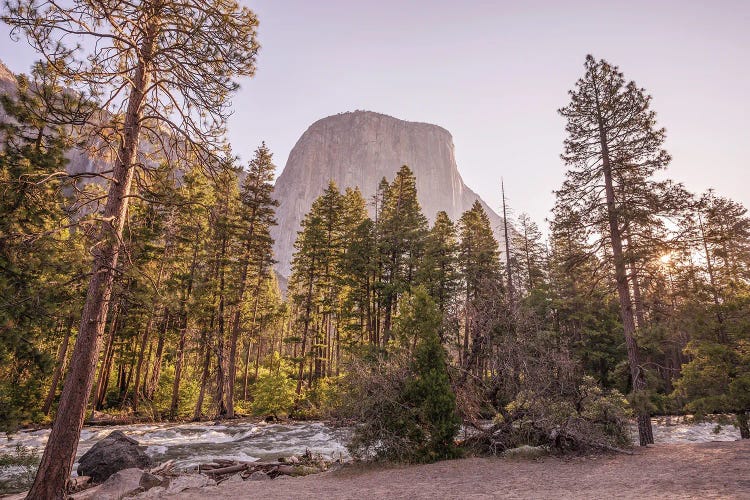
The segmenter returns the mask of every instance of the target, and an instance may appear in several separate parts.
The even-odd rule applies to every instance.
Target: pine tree
[[[531,293],[538,287],[542,286],[545,280],[546,262],[546,256],[541,233],[536,223],[525,212],[518,217],[517,229],[512,239],[511,253],[517,275],[519,276],[518,283],[527,293]]]
[[[0,284],[0,423],[0,427],[13,426],[20,421],[34,420],[38,414],[43,393],[43,384],[53,365],[46,344],[58,345],[57,333],[64,335],[65,348],[58,351],[58,367],[45,404],[44,414],[49,412],[66,357],[70,328],[65,327],[73,315],[78,314],[85,255],[83,232],[76,230],[74,217],[69,208],[71,201],[64,193],[69,185],[64,154],[72,144],[67,129],[53,121],[54,111],[51,106],[86,106],[90,104],[62,95],[60,84],[51,80],[46,65],[35,65],[31,78],[19,76],[17,94],[13,97],[2,95],[0,101],[9,119],[0,124]]]
[[[655,114],[650,108],[651,98],[633,82],[626,83],[618,69],[605,61],[597,61],[591,56],[586,56],[585,75],[576,84],[576,88],[570,92],[571,103],[558,112],[567,119],[564,161],[570,168],[562,189],[557,192],[558,203],[569,205],[585,215],[591,225],[600,228],[600,239],[608,241],[612,255],[615,283],[620,305],[620,312],[627,349],[631,376],[638,414],[640,443],[645,445],[653,442],[649,412],[645,400],[646,381],[636,340],[636,326],[631,295],[632,288],[628,278],[625,231],[627,219],[623,216],[634,201],[619,199],[620,184],[651,179],[655,171],[665,167],[670,158],[662,148],[666,131],[656,128]]]
[[[469,211],[464,212],[459,220],[458,227],[460,241],[459,246],[459,263],[463,287],[464,309],[464,331],[461,349],[462,366],[466,369],[473,367],[479,354],[477,350],[482,348],[486,333],[472,326],[473,303],[483,292],[485,287],[489,284],[500,280],[500,265],[498,244],[494,237],[489,219],[481,204],[477,200]],[[473,352],[470,353],[470,340],[473,336]]]
[[[378,252],[381,264],[381,300],[384,313],[382,343],[386,346],[391,337],[392,319],[397,309],[400,296],[407,291],[416,274],[419,261],[423,253],[424,240],[428,229],[427,219],[422,213],[417,199],[416,180],[409,166],[403,165],[387,189],[382,189],[382,205],[378,214],[377,223]]]
[[[457,414],[456,399],[451,387],[447,366],[446,354],[438,335],[442,317],[435,304],[423,287],[418,287],[413,292],[398,318],[397,334],[410,343],[412,338],[417,339],[413,355],[413,369],[414,377],[405,388],[407,404],[413,405],[420,428],[425,436],[414,453],[419,461],[430,462],[458,457],[459,452],[454,443],[454,438],[459,429],[461,422]]]
[[[173,270],[170,280],[178,305],[174,314],[177,320],[179,330],[175,358],[175,369],[169,415],[175,419],[179,413],[179,398],[188,341],[189,330],[193,322],[210,314],[205,300],[202,301],[204,285],[202,265],[207,262],[209,254],[210,208],[215,203],[213,190],[209,180],[197,166],[193,166],[184,173],[176,198],[177,213]],[[151,398],[158,383],[160,361],[159,357],[164,341],[164,330],[160,329],[151,381],[144,392],[147,398]],[[201,346],[209,353],[208,345]],[[201,337],[201,343],[205,344],[205,337]]]
[[[330,272],[335,263],[331,260],[333,256],[331,244],[334,238],[333,232],[334,222],[333,217],[339,217],[334,208],[339,202],[340,193],[332,182],[327,191],[327,195],[323,195],[314,201],[310,211],[306,215],[302,222],[302,228],[295,243],[295,252],[292,259],[292,272],[289,284],[291,298],[298,311],[297,321],[302,334],[300,352],[298,358],[299,366],[298,373],[297,394],[301,394],[305,362],[309,355],[307,350],[310,342],[316,342],[313,346],[312,359],[318,358],[320,346],[317,342],[320,329],[315,326],[320,323],[323,303],[330,299]],[[312,367],[310,372],[312,378]]]
[[[443,318],[451,311],[456,300],[460,285],[460,276],[458,264],[459,246],[456,228],[445,211],[439,211],[434,224],[426,238],[424,254],[419,266],[417,282],[424,287],[435,302]],[[447,332],[441,326],[440,335],[443,340]]]
[[[726,198],[719,197],[709,190],[696,203],[696,214],[691,219],[692,224],[693,246],[688,251],[690,257],[699,256],[696,277],[698,291],[685,306],[686,325],[691,330],[690,341],[684,350],[690,359],[682,368],[681,378],[677,381],[675,395],[689,411],[701,414],[716,412],[735,412],[742,439],[749,439],[748,414],[750,410],[750,357],[748,349],[750,342],[747,325],[747,318],[750,311],[750,219],[744,206]]]
[[[342,205],[342,254],[336,271],[342,296],[339,314],[341,326],[345,331],[347,344],[352,345],[356,342],[374,342],[374,312],[373,308],[375,260],[374,224],[367,214],[365,200],[358,188],[347,188],[343,196]],[[337,341],[337,352],[341,344]]]
[[[235,385],[237,374],[237,349],[242,327],[242,311],[251,275],[255,276],[253,293],[254,305],[253,309],[256,321],[261,292],[261,286],[273,263],[271,256],[273,241],[270,235],[270,228],[276,224],[275,211],[278,202],[272,198],[273,188],[274,167],[269,149],[263,144],[255,151],[255,156],[249,165],[249,169],[243,182],[240,198],[241,205],[240,214],[240,223],[245,229],[240,235],[244,249],[239,265],[239,274],[236,287],[235,310],[233,317],[228,370],[228,417],[234,417]]]
[[[106,6],[104,15],[100,4],[85,1],[63,6],[51,2],[39,7],[34,0],[11,1],[3,20],[24,33],[29,41],[62,77],[76,87],[72,91],[90,89],[123,107],[109,119],[90,121],[89,137],[112,138],[116,153],[106,204],[100,220],[89,289],[68,375],[57,416],[30,495],[41,498],[62,497],[70,476],[108,311],[135,169],[140,162],[137,155],[140,140],[150,135],[156,151],[168,158],[186,149],[199,149],[198,158],[216,157],[227,115],[226,105],[231,92],[238,89],[233,77],[253,74],[258,46],[255,40],[257,20],[251,11],[233,2],[189,2],[151,1],[140,3],[117,3]],[[161,141],[154,136],[157,130],[172,132],[174,141]],[[70,48],[65,45],[71,32],[76,34],[76,45]],[[164,152],[166,144],[196,147],[173,147]],[[194,29],[196,19],[200,19],[203,29]],[[93,48],[93,52],[81,54],[86,47]]]

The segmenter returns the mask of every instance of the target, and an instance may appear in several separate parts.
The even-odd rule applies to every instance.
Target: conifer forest
[[[225,132],[237,86],[263,68],[257,14],[232,0],[119,2],[11,0],[1,12],[13,38],[35,49],[38,60],[2,90],[0,114],[0,429],[10,435],[26,428],[51,428],[28,498],[65,498],[83,425],[111,422],[125,424],[264,419],[270,422],[327,421],[352,429],[347,448],[354,459],[422,463],[475,455],[494,455],[523,446],[543,447],[553,453],[629,453],[655,443],[654,419],[670,415],[719,420],[750,440],[750,216],[744,204],[710,188],[695,193],[681,183],[679,163],[671,158],[657,100],[613,60],[581,54],[579,70],[556,114],[562,141],[555,161],[564,175],[547,220],[532,218],[505,178],[496,224],[479,198],[456,216],[422,210],[419,172],[404,159],[375,185],[342,185],[332,178],[309,206],[276,196],[277,158],[266,142],[255,143],[252,157],[240,160]],[[273,238],[280,210],[294,203],[301,218],[288,271],[278,268]],[[504,166],[485,181],[500,189]],[[95,168],[72,169],[82,158]]]

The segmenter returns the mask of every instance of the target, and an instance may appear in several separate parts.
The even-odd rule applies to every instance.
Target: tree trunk
[[[178,414],[180,385],[182,376],[182,371],[184,360],[184,355],[186,339],[187,327],[186,321],[187,317],[186,312],[182,319],[183,323],[180,329],[180,334],[175,363],[175,369],[170,408],[170,412],[169,413],[170,419],[175,419]]]
[[[141,126],[141,121],[145,92],[150,83],[150,60],[153,55],[158,26],[156,16],[147,25],[129,95],[127,108],[124,119],[124,132],[113,171],[106,203],[99,230],[98,243],[93,249],[94,261],[78,334],[73,351],[70,369],[66,377],[57,414],[28,499],[65,499],[67,486],[75,459],[78,442],[93,381],[112,291],[120,248],[120,242],[126,217]]]
[[[142,368],[149,340],[154,318],[152,314],[148,321],[142,337],[136,365],[135,376],[135,381],[133,387],[133,397],[132,408],[134,413],[137,413],[139,400],[141,395],[140,392],[140,385]]]
[[[227,412],[227,418],[234,418],[235,384],[237,373],[237,344],[240,336],[242,315],[242,305],[247,286],[247,282],[249,266],[250,253],[251,247],[247,242],[245,250],[238,293],[238,302],[233,316],[228,367],[228,382],[227,399],[228,403]]]
[[[196,240],[194,246],[187,286],[184,299],[181,304],[180,323],[180,335],[175,366],[175,371],[170,409],[170,418],[175,419],[178,413],[179,399],[179,392],[183,367],[185,346],[188,324],[188,309],[187,305],[192,292],[193,284],[197,261],[197,255],[200,242]],[[200,231],[196,231],[196,237],[200,236]]]
[[[66,359],[69,340],[74,320],[74,316],[70,316],[67,325],[66,325],[62,343],[59,348],[55,367],[48,394],[43,407],[43,411],[44,415],[49,415],[54,398],[56,393],[60,378],[65,369]]]
[[[739,411],[735,413],[738,425],[740,432],[741,439],[750,439],[750,429],[748,411]]]
[[[712,260],[706,239],[701,216],[699,213],[699,226],[701,233],[701,237],[705,253],[707,264],[707,268],[713,301],[716,309],[716,317],[718,325],[717,332],[717,339],[719,343],[726,345],[728,340],[724,324],[724,320],[721,308],[721,302],[719,296],[718,289],[716,285]]]
[[[133,402],[132,407],[135,414],[138,410],[138,405],[141,395],[140,386],[141,376],[146,349],[149,344],[151,330],[153,326],[154,319],[157,307],[154,307],[153,312],[148,321],[143,336],[140,348],[136,367],[135,382],[133,386]],[[164,248],[160,262],[155,287],[155,291],[158,296],[164,272],[164,268],[170,247],[169,241],[167,241]]]
[[[639,352],[635,337],[635,325],[622,242],[622,237],[619,224],[618,209],[615,203],[614,189],[609,154],[604,127],[600,118],[599,123],[599,133],[602,152],[602,168],[604,176],[608,219],[613,253],[617,291],[620,305],[620,314],[622,322],[633,389],[635,394],[641,393],[646,389],[646,384],[639,361]],[[638,414],[639,441],[641,446],[654,443],[649,412],[641,408],[636,410]]]
[[[296,390],[298,397],[301,393],[303,378],[305,352],[312,310],[312,296],[314,276],[315,259],[313,258],[310,265],[310,272],[308,278],[308,286],[305,311],[303,332],[300,356],[300,362],[298,374],[298,378]]]
[[[501,188],[502,200],[503,216],[504,238],[506,257],[506,267],[508,291],[508,297],[511,308],[514,308],[515,298],[514,286],[512,276],[512,269],[510,247],[507,218],[506,203],[504,192],[504,185],[501,179]]]
[[[244,361],[243,386],[243,400],[247,402],[248,396],[248,388],[249,366],[249,360],[250,356],[251,344],[248,340],[247,345],[245,352]]]
[[[136,346],[131,345],[130,349],[131,349],[130,361],[128,365],[127,375],[123,379],[123,383],[120,389],[120,394],[121,408],[124,407],[127,400],[127,396],[133,376],[135,366],[136,362]],[[131,344],[137,344],[137,339],[134,338]]]
[[[95,388],[93,405],[92,406],[92,418],[94,410],[101,408],[108,383],[109,372],[111,368],[111,364],[114,353],[114,340],[119,322],[119,317],[120,303],[115,305],[110,325],[109,333],[102,363],[99,369],[98,379]]]
[[[259,361],[260,359],[262,342],[260,338],[258,338],[258,340],[256,352],[256,356],[254,370],[254,380],[258,381],[259,371]]]
[[[258,273],[258,278],[255,289],[255,294],[253,312],[253,317],[251,325],[251,339],[254,332],[255,332],[257,319],[260,292],[263,276],[262,270],[263,264],[262,261]],[[250,350],[251,350],[250,343],[248,343],[244,363],[243,390],[243,400],[247,401],[248,378]],[[257,332],[258,340],[261,332]],[[257,369],[256,372],[256,376],[255,380],[257,381]]]
[[[152,400],[155,392],[158,387],[160,378],[164,345],[167,332],[170,320],[170,315],[167,310],[158,338],[157,345],[152,373],[146,396],[147,399]]]
[[[202,408],[205,395],[205,391],[210,371],[211,348],[205,334],[202,337],[205,354],[204,354],[203,367],[199,393],[194,411],[193,421],[197,421],[201,419],[202,413]]]
[[[145,357],[145,370],[143,376],[140,390],[145,399],[146,395],[147,397],[147,392],[149,372],[149,362],[150,362],[153,349],[153,341],[150,341],[148,345],[148,351]]]
[[[217,316],[217,326],[216,351],[217,357],[215,402],[217,406],[217,416],[222,417],[226,416],[228,412],[225,390],[227,377],[225,370],[224,350],[225,322],[225,275],[224,264],[226,257],[227,238],[223,237],[222,242],[219,264],[219,298]]]

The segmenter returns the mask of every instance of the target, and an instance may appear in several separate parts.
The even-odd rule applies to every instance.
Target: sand
[[[469,458],[415,466],[349,466],[340,470],[301,478],[287,478],[279,480],[235,482],[181,493],[179,498],[201,500],[212,498],[235,499],[393,499],[445,499],[534,498],[564,499],[571,498],[611,499],[618,498],[737,498],[750,499],[750,441],[660,445],[636,449],[633,455],[611,455],[565,458],[549,457],[536,461],[495,458]]]

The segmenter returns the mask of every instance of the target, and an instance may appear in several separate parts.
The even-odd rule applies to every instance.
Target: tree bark
[[[748,412],[744,411],[737,411],[736,414],[737,423],[740,430],[741,439],[750,439],[750,429]]]
[[[97,382],[95,388],[94,399],[92,407],[92,418],[94,410],[101,408],[108,383],[111,364],[114,354],[114,340],[119,323],[119,319],[120,303],[115,304],[112,316],[107,343],[104,354],[104,358],[100,367]]]
[[[599,123],[599,133],[602,157],[602,167],[605,183],[607,212],[614,262],[616,284],[620,307],[620,315],[622,320],[633,390],[635,394],[643,392],[647,386],[640,366],[638,346],[635,337],[635,324],[626,269],[618,211],[615,201],[615,197],[610,160],[606,135],[600,114]],[[641,446],[654,443],[650,417],[646,409],[637,409],[638,415],[639,440]],[[597,112],[599,112],[597,101]]]
[[[227,398],[228,402],[227,413],[228,418],[234,418],[235,385],[237,370],[237,346],[241,329],[242,309],[249,271],[249,260],[251,256],[251,244],[247,242],[245,248],[238,293],[238,302],[233,316],[228,369],[228,385]],[[253,230],[252,225],[249,231],[252,235]]]
[[[124,122],[124,134],[113,170],[110,186],[99,232],[98,243],[93,249],[94,259],[91,277],[84,306],[78,335],[74,346],[70,369],[66,377],[57,414],[33,484],[27,498],[34,499],[63,499],[75,459],[78,443],[93,382],[96,364],[104,331],[120,248],[120,242],[126,217],[137,149],[141,128],[142,112],[145,94],[151,80],[150,61],[153,55],[158,26],[155,16],[146,27],[145,36],[139,51],[139,60],[132,80]]]
[[[148,389],[145,395],[147,399],[151,400],[159,384],[165,339],[169,325],[170,319],[170,313],[167,311],[161,328],[158,337],[154,363]]]
[[[133,412],[137,414],[139,400],[141,395],[140,392],[140,386],[141,376],[145,355],[147,348],[154,319],[153,313],[148,321],[142,337],[136,365],[135,376],[135,381],[133,387],[133,400],[132,404]]]
[[[204,354],[203,367],[199,392],[194,411],[193,420],[198,421],[202,416],[202,408],[205,395],[205,391],[210,372],[211,349],[209,345],[209,340],[205,334],[202,337],[204,349]]]
[[[57,389],[58,384],[62,374],[65,370],[67,352],[72,326],[75,318],[71,315],[66,326],[62,342],[59,348],[55,367],[48,394],[43,407],[43,411],[44,415],[49,415],[51,408]]]
[[[200,242],[196,239],[194,246],[187,286],[184,299],[181,304],[180,323],[180,335],[175,366],[175,372],[170,409],[170,418],[175,419],[178,413],[179,399],[179,392],[183,367],[185,346],[188,324],[188,309],[187,305],[192,293],[194,278],[197,262],[197,255]],[[196,237],[200,236],[200,231],[196,231]]]

